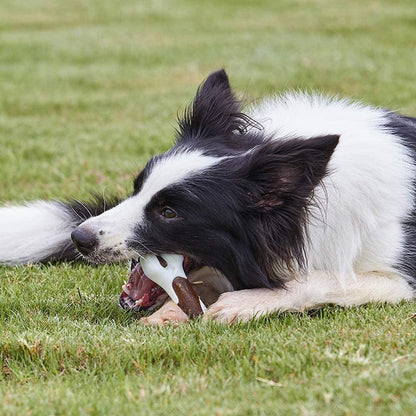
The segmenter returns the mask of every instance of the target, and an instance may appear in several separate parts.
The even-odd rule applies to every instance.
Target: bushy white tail
[[[59,202],[36,201],[20,206],[8,206],[0,207],[0,264],[14,265],[53,260],[73,259],[77,254],[73,247],[70,235],[79,222],[69,206]]]

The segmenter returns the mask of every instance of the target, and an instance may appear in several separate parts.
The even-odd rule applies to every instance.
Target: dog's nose
[[[73,242],[76,247],[82,254],[87,255],[91,253],[95,249],[98,244],[98,240],[94,233],[85,229],[78,227],[72,231],[71,236]]]

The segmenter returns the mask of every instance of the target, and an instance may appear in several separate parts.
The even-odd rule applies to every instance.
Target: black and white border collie
[[[193,265],[189,277],[209,307],[205,317],[226,322],[243,321],[276,311],[298,311],[318,307],[325,304],[357,305],[369,302],[396,302],[413,299],[416,287],[416,232],[415,195],[416,119],[399,115],[393,112],[317,95],[293,93],[268,98],[244,112],[232,91],[225,71],[221,70],[210,75],[200,87],[193,102],[179,121],[175,144],[170,150],[152,158],[134,182],[134,190],[130,197],[104,211],[105,203],[89,204],[39,201],[20,206],[0,207],[0,263],[10,265],[71,259],[78,257],[70,237],[85,258],[94,262],[135,260],[148,253],[180,253]],[[146,321],[152,323],[186,320],[186,316],[177,308],[168,303]]]

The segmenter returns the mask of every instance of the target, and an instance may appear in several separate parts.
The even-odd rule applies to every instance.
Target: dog
[[[85,259],[97,263],[132,260],[132,269],[140,267],[138,260],[145,254],[175,253],[184,255],[187,272],[201,298],[209,307],[203,318],[229,323],[245,321],[278,311],[302,311],[330,304],[349,306],[375,302],[395,303],[414,299],[416,286],[416,215],[415,208],[416,120],[385,109],[375,108],[346,100],[293,92],[267,98],[243,112],[241,103],[232,91],[226,71],[220,70],[211,74],[199,88],[195,98],[179,120],[174,147],[164,153],[153,157],[135,179],[133,193],[123,201],[98,201],[88,204],[77,202],[37,201],[20,206],[0,207],[0,263],[8,265],[76,259],[80,252]],[[142,322],[152,324],[187,321],[187,316],[171,301]],[[144,308],[162,303],[167,297],[153,284],[147,292],[136,293],[134,300]]]

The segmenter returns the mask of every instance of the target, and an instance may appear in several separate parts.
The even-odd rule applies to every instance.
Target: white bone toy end
[[[151,255],[143,256],[140,261],[143,270],[147,277],[163,288],[172,300],[177,304],[180,302],[174,290],[172,284],[174,279],[179,276],[180,277],[187,278],[183,268],[183,261],[184,259],[182,255],[170,254],[165,254],[160,256],[166,263],[166,267],[163,266],[156,255]],[[203,312],[206,313],[206,308],[202,301],[199,299],[200,304]]]

